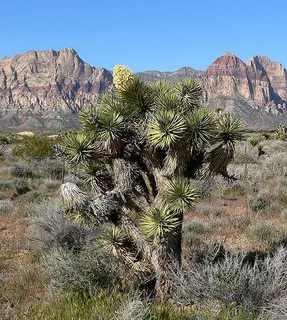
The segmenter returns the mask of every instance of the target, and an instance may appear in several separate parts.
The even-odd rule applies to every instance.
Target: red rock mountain
[[[112,84],[112,74],[104,68],[95,68],[84,62],[73,49],[69,48],[59,51],[32,51],[10,58],[3,58],[0,62],[0,128],[9,127],[16,127],[20,129],[43,128],[72,127],[76,125],[78,112],[85,106],[95,105],[99,94],[109,88]],[[148,71],[137,74],[146,81],[151,82],[164,78],[172,82],[176,82],[189,77],[195,77],[201,80],[204,92],[203,103],[213,108],[220,107],[237,115],[251,128],[274,127],[279,123],[285,123],[287,118],[287,72],[279,62],[272,62],[269,58],[261,56],[255,56],[246,63],[231,53],[225,53],[211,64],[206,71],[197,71],[188,67],[182,68],[177,71],[171,72]]]
[[[43,127],[71,127],[75,125],[75,115],[85,106],[94,105],[99,94],[107,89],[112,83],[112,75],[106,69],[93,67],[81,60],[74,49],[69,48],[59,51],[50,50],[48,51],[31,51],[11,58],[5,57],[0,62],[0,118],[0,126]]]

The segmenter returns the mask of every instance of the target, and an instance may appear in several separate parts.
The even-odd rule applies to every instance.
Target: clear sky
[[[7,56],[12,56],[31,50],[44,50],[49,49],[60,50],[67,47],[73,47],[82,59],[94,66],[102,66],[111,70],[116,63],[128,65],[134,72],[149,70],[172,71],[184,66],[189,66],[199,70],[204,70],[218,57],[226,51],[232,52],[246,62],[253,55],[265,55],[287,67],[287,25],[286,20],[287,4],[286,0],[176,0],[123,0],[119,1],[111,0],[45,0],[2,0],[0,4],[0,37],[1,41],[0,52],[0,58]]]

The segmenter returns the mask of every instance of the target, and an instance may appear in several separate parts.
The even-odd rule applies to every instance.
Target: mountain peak
[[[223,57],[226,56],[234,56],[235,58],[235,55],[230,52],[226,51],[228,52],[224,52],[222,55]]]
[[[237,74],[241,74],[245,76],[246,76],[246,64],[239,58],[233,54],[229,52],[225,52],[225,53],[214,61],[208,68],[206,72],[209,76],[217,75],[218,76],[230,75],[235,73]]]

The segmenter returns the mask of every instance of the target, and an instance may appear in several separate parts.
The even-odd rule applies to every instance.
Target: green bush
[[[18,156],[27,160],[39,159],[43,159],[47,157],[51,157],[54,153],[53,145],[54,146],[56,142],[55,138],[51,138],[44,136],[38,136],[34,135],[36,136],[30,136],[24,137],[17,142],[14,147],[12,151],[12,155],[17,156]]]
[[[273,245],[282,242],[286,237],[286,230],[283,228],[270,224],[262,222],[257,224],[248,226],[246,233],[249,238],[258,240],[259,241],[263,242],[269,245]]]
[[[255,212],[260,212],[267,208],[270,202],[262,197],[256,197],[254,198],[250,198],[248,201],[248,205],[251,210]]]

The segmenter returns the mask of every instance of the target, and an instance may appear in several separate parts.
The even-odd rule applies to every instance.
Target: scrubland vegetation
[[[11,134],[3,134],[1,138],[0,199],[0,319],[133,319],[137,320],[158,319],[243,319],[287,319],[287,232],[287,144],[284,128],[280,127],[276,133],[247,134],[242,132],[240,125],[228,115],[215,115],[197,105],[198,96],[189,106],[193,111],[181,110],[193,125],[189,126],[179,118],[172,130],[174,137],[162,134],[168,126],[173,106],[181,103],[175,96],[166,94],[160,101],[159,109],[168,104],[169,110],[150,110],[148,115],[131,114],[131,110],[122,110],[116,96],[102,98],[108,114],[88,110],[81,115],[83,132],[77,133],[63,133],[57,138],[40,135],[22,138]],[[130,80],[131,75],[125,74],[125,82],[136,85],[133,90],[117,89],[131,94],[120,97],[135,108],[138,95],[132,95],[143,84]],[[139,139],[140,128],[147,126],[152,123],[149,133],[145,131],[146,139]],[[195,83],[190,82],[179,88],[188,89],[199,90]],[[148,108],[150,95],[146,93],[140,98]],[[149,167],[140,162],[142,154],[150,159]],[[166,84],[161,83],[156,90],[174,90]],[[136,144],[141,148],[138,152],[133,151]],[[151,145],[149,150],[145,142],[149,140]],[[189,132],[194,134],[190,142]]]

